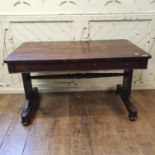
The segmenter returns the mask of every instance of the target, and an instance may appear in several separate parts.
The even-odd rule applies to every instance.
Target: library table
[[[151,55],[129,41],[122,39],[119,40],[111,40],[77,41],[70,41],[48,42],[25,42],[11,53],[4,61],[8,66],[9,73],[21,73],[25,92],[25,100],[23,108],[21,115],[23,125],[29,125],[32,119],[32,112],[35,106],[36,108],[38,102],[34,102],[39,96],[37,88],[33,88],[31,80],[40,79],[47,79],[84,78],[115,77],[118,76],[123,76],[123,80],[122,85],[116,85],[116,92],[121,98],[128,111],[130,120],[135,121],[138,115],[137,108],[131,100],[131,91],[133,71],[135,69],[147,69],[148,60],[151,56]],[[57,72],[59,74],[43,75],[31,75],[32,72],[44,72],[49,71]],[[113,72],[87,73],[87,71],[102,71],[105,70],[123,70],[123,72]],[[78,73],[72,74],[60,74],[59,71],[71,71],[75,71]],[[84,73],[80,73],[80,71],[85,71]]]

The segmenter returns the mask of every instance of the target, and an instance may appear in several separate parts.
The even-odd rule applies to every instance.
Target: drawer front
[[[10,73],[25,72],[29,72],[48,71],[85,71],[90,70],[88,71],[94,70],[98,70],[123,69],[143,69],[147,68],[147,59],[142,59],[144,60],[133,60],[123,61],[125,60],[119,61],[114,60],[110,61],[82,61],[76,62],[78,61],[64,62],[32,62],[26,63],[28,62],[23,63],[19,62],[11,64],[10,65],[9,71]]]

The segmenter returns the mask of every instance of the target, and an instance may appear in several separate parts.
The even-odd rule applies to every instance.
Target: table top
[[[6,63],[13,62],[23,62],[48,61],[53,61],[57,60],[62,61],[72,60],[99,59],[105,59],[130,58],[134,59],[135,58],[151,58],[151,55],[132,43],[130,41],[121,39],[123,40],[112,40],[84,41],[77,41],[45,42],[26,42],[24,43],[16,49],[4,60]]]

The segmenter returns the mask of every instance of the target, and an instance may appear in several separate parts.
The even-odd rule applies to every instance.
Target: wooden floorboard
[[[139,116],[136,122],[132,122],[128,120],[128,113],[121,100],[115,93],[110,91],[104,92],[87,92],[65,93],[41,94],[41,99],[39,108],[36,116],[31,126],[25,127],[21,126],[20,114],[24,97],[23,95],[0,95],[0,155],[155,155],[155,99],[154,101],[155,94],[155,90],[142,91],[133,91],[132,96],[133,100],[136,104],[139,112]]]
[[[3,135],[1,142],[0,155],[21,155],[23,151],[25,144],[28,132],[30,127],[24,128],[21,125],[20,115],[21,107],[23,100],[23,95],[6,95],[2,98],[4,98],[4,101],[0,103],[0,104],[3,108],[3,111],[1,108],[2,115],[0,116],[1,120],[1,127],[0,132],[4,134]]]

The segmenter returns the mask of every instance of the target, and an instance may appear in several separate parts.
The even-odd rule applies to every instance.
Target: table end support
[[[34,117],[38,107],[39,97],[38,88],[33,88],[32,93],[32,95],[30,99],[25,99],[25,101],[21,114],[21,121],[24,126],[28,126],[31,122]]]
[[[39,104],[39,97],[38,88],[32,88],[32,84],[30,76],[30,73],[22,73],[22,77],[23,83],[25,94],[25,101],[21,114],[21,121],[24,126],[26,126],[30,124],[32,119],[33,118],[34,118],[36,112]]]
[[[124,104],[128,111],[129,115],[129,120],[134,121],[136,121],[138,117],[138,111],[136,107],[131,99],[131,88],[132,82],[133,70],[129,69],[128,69],[124,71],[127,75],[128,76],[124,76],[123,81],[123,85],[117,85],[116,89],[116,93],[120,96]]]

